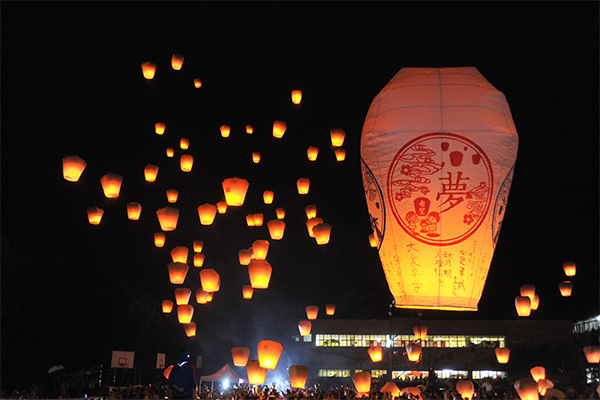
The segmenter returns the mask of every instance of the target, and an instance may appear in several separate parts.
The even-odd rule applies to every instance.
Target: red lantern
[[[252,245],[253,257],[257,260],[265,260],[267,256],[269,247],[269,242],[266,240],[255,240]]]
[[[177,208],[169,207],[165,207],[156,211],[160,226],[163,231],[172,231],[176,229],[179,215],[179,211]]]
[[[272,271],[272,268],[269,263],[265,260],[258,260],[254,259],[250,261],[248,266],[248,270],[251,286],[256,289],[264,289],[268,288],[269,283]]]
[[[258,345],[258,355],[260,366],[263,368],[271,369],[275,369],[282,352],[283,346],[278,342],[270,340],[261,340]]]
[[[250,349],[246,347],[240,346],[238,347],[233,347],[231,351],[232,353],[232,357],[234,365],[234,366],[243,367],[247,364],[250,353]]]
[[[217,207],[212,204],[205,203],[205,204],[199,206],[197,209],[201,225],[211,225],[215,218],[217,211]]]
[[[593,364],[598,364],[600,361],[600,347],[598,346],[588,345],[583,348],[588,363]]]
[[[558,284],[558,285],[560,292],[563,297],[570,297],[572,293],[572,289],[573,285],[572,282],[568,281],[563,281]]]
[[[156,70],[156,64],[153,63],[149,61],[146,62],[141,64],[141,66],[144,78],[148,80],[152,80],[154,77]]]
[[[244,179],[234,177],[226,179],[222,182],[222,185],[226,201],[228,206],[239,206],[243,205],[245,198],[249,185],[248,181]]]
[[[166,129],[166,124],[162,122],[156,122],[155,125],[155,133],[158,135],[163,135]]]
[[[162,312],[166,314],[171,313],[174,305],[172,301],[170,300],[163,300],[162,305]]]
[[[306,336],[310,334],[312,326],[312,324],[311,322],[307,320],[299,321],[298,328],[301,336]]]
[[[261,226],[263,225],[264,217],[262,213],[255,213],[257,214],[253,214],[253,226]]]
[[[127,204],[127,211],[128,219],[133,220],[139,220],[142,208],[141,204],[137,202],[131,202]]]
[[[220,282],[220,275],[213,269],[204,269],[200,271],[201,286],[203,290],[210,293],[215,292],[219,290]]]
[[[184,305],[189,303],[189,300],[191,296],[191,290],[188,288],[176,288],[174,292],[177,306],[178,305]]]
[[[97,207],[92,207],[87,209],[88,220],[90,224],[95,225],[99,225],[101,221],[104,211],[101,209]]]
[[[428,328],[424,325],[418,325],[413,327],[413,331],[417,340],[425,341],[427,337]]]
[[[539,400],[538,387],[537,382],[532,378],[526,378],[515,381],[514,387],[518,394],[521,400]]]
[[[180,141],[180,148],[184,150],[187,150],[189,147],[190,143],[189,139],[185,138],[181,138]]]
[[[533,301],[533,298],[535,294],[535,286],[528,284],[524,285],[523,284],[520,288],[520,295],[529,297],[530,300]]]
[[[371,375],[367,370],[362,372],[357,372],[352,375],[352,379],[358,393],[369,393],[371,386]]]
[[[510,355],[510,349],[506,348],[495,348],[495,352],[498,363],[503,364],[504,364],[508,363]]]
[[[533,379],[537,382],[541,379],[545,379],[545,368],[541,366],[538,366],[531,368],[530,371],[531,374]]]
[[[239,261],[241,265],[248,265],[250,262],[252,258],[253,253],[252,249],[242,249],[238,251],[238,255]]]
[[[299,194],[303,195],[308,194],[310,187],[310,179],[306,178],[299,178],[297,181],[297,189]]]
[[[198,78],[195,78],[193,79],[194,85],[194,87],[198,89],[199,87],[200,89],[202,85],[202,81]]]
[[[317,206],[315,205],[309,205],[305,207],[305,212],[308,220],[316,217],[317,215]]]
[[[194,160],[192,155],[188,154],[182,154],[180,158],[180,167],[183,172],[190,172],[192,169]]]
[[[179,54],[173,54],[171,60],[171,64],[173,69],[175,70],[179,70],[183,67],[182,66],[184,60],[184,56]]]
[[[415,362],[419,361],[419,360],[421,356],[421,346],[415,343],[411,343],[406,346],[407,356],[409,360],[410,361]]]
[[[290,379],[290,386],[293,388],[303,388],[306,382],[308,375],[309,371],[308,367],[300,365],[293,365],[288,368],[288,371]]]
[[[103,176],[100,180],[104,193],[107,198],[118,198],[122,182],[122,176],[118,174],[108,173]]]
[[[309,161],[316,161],[318,156],[319,148],[317,147],[309,146],[307,150],[307,157]]]
[[[176,246],[171,250],[170,254],[173,262],[187,263],[188,258],[189,250],[187,247],[183,246]]]
[[[220,128],[221,136],[225,138],[229,137],[231,129],[230,126],[226,125],[222,125]]]
[[[277,219],[279,219],[281,220],[285,218],[285,209],[283,208],[278,208],[275,210],[276,212]]]
[[[157,165],[153,165],[149,164],[144,168],[144,176],[146,181],[149,182],[153,182],[156,180],[159,168]]]
[[[331,129],[330,132],[331,142],[333,147],[340,147],[343,145],[345,137],[345,133],[343,129]]]
[[[189,268],[187,264],[178,262],[173,262],[168,264],[169,276],[171,284],[183,284]]]
[[[344,161],[346,157],[346,150],[342,148],[339,148],[334,151],[335,156],[337,161],[340,162]]]
[[[200,288],[199,287],[196,291],[196,300],[198,304],[206,304],[208,301],[208,297],[209,293],[205,291]]]
[[[225,214],[227,209],[227,205],[226,201],[219,201],[221,202],[217,202],[216,207],[217,205],[217,210],[219,214]]]
[[[183,324],[187,337],[192,337],[196,335],[196,324],[193,322],[189,322],[191,323],[187,323]]]
[[[378,246],[378,242],[377,239],[374,234],[370,234],[368,237],[369,241],[371,247],[376,248]]]
[[[160,248],[164,246],[166,240],[166,236],[164,233],[160,232],[154,234],[154,243],[156,247]]]
[[[251,285],[243,285],[242,290],[242,294],[244,299],[251,299],[253,295],[254,289]]]
[[[195,253],[199,253],[202,252],[204,243],[201,241],[197,240],[193,242],[193,250]]]
[[[318,315],[319,309],[319,307],[318,306],[310,305],[311,306],[306,306],[305,309],[307,317],[310,320],[316,320]]]
[[[302,99],[302,91],[300,90],[292,90],[291,95],[291,99],[293,104],[300,104]]]
[[[253,163],[257,164],[260,163],[261,159],[261,155],[260,152],[252,152],[252,159]]]
[[[327,223],[322,223],[314,226],[312,230],[316,241],[318,245],[323,245],[329,243],[331,232],[331,225]]]
[[[565,261],[567,262],[563,262],[562,266],[566,276],[569,277],[575,276],[576,274],[576,263],[572,261]]]
[[[274,192],[269,190],[267,190],[263,192],[263,200],[265,204],[272,204],[274,197]]]
[[[201,253],[195,253],[193,257],[193,263],[194,267],[202,267],[205,259],[205,255]]]
[[[267,373],[267,369],[260,366],[259,360],[249,360],[246,365],[246,370],[248,378],[249,383],[255,385],[259,385],[264,383]]]
[[[518,316],[525,317],[530,315],[531,309],[531,301],[529,297],[525,296],[517,296],[515,299],[515,305],[517,312]]]
[[[285,227],[286,226],[284,221],[278,219],[267,221],[267,225],[271,238],[274,240],[280,240],[283,238]]]
[[[75,155],[73,156],[67,156],[62,159],[63,171],[63,176],[65,180],[72,182],[77,182],[88,164],[84,160]]]
[[[368,350],[368,353],[370,357],[373,362],[380,362],[383,358],[381,342],[374,346],[373,342]]]
[[[192,318],[194,313],[194,309],[192,305],[186,304],[188,305],[179,305],[177,308],[177,313],[179,322],[183,324],[187,323],[191,323]]]
[[[468,380],[461,380],[456,383],[456,389],[463,399],[472,399],[475,391],[474,386],[472,381]]]
[[[246,125],[245,127],[247,135],[248,134],[252,134],[253,132],[253,126],[251,125]]]
[[[174,149],[172,148],[168,148],[167,147],[166,152],[167,157],[171,158],[174,157]]]
[[[326,315],[327,315],[331,316],[335,314],[336,308],[335,304],[327,304],[326,307]]]
[[[179,192],[175,189],[170,189],[166,191],[167,199],[169,203],[176,203],[178,199]]]
[[[315,236],[313,230],[316,225],[324,223],[323,219],[318,217],[314,218],[312,218],[307,221],[306,224],[309,235],[309,236],[314,238]]]
[[[287,128],[286,123],[282,121],[274,121],[273,126],[273,136],[276,138],[282,138]]]

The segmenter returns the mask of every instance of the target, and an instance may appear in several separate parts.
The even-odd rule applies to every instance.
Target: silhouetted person
[[[168,385],[171,390],[174,399],[195,399],[197,382],[196,377],[196,372],[194,366],[189,363],[190,355],[189,351],[183,349],[179,351],[177,364],[175,364],[168,378]]]

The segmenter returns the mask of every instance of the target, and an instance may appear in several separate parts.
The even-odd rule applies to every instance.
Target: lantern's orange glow
[[[168,148],[167,147],[166,152],[167,157],[171,158],[174,157],[174,149],[172,148]]]
[[[300,90],[292,90],[291,95],[291,99],[293,104],[300,104],[302,99],[302,91]]]
[[[178,262],[173,262],[168,264],[169,276],[171,284],[183,284],[185,280],[189,267],[187,264]]]
[[[427,337],[428,330],[427,326],[423,325],[417,325],[413,327],[413,331],[415,336],[417,340],[425,341]]]
[[[248,214],[246,217],[246,222],[249,227],[255,226],[254,219],[254,214]]]
[[[177,306],[178,305],[184,305],[189,303],[189,300],[191,296],[191,289],[187,288],[176,288],[174,292],[175,297]]]
[[[156,70],[156,64],[153,63],[149,61],[146,62],[141,64],[142,72],[144,77],[148,80],[152,80],[154,77]]]
[[[194,87],[198,89],[201,88],[202,84],[202,82],[199,78],[195,78],[193,79],[194,85]]]
[[[182,154],[180,158],[180,167],[183,172],[190,172],[192,169],[194,160],[192,155],[188,154]]]
[[[183,324],[186,323],[191,323],[192,318],[194,313],[194,309],[192,305],[186,304],[188,305],[181,305],[177,306],[177,313],[179,322]]]
[[[305,212],[307,219],[311,219],[316,217],[317,215],[317,206],[315,205],[309,205],[305,207]]]
[[[265,204],[272,204],[274,197],[274,192],[270,190],[265,190],[263,193],[263,200]]]
[[[166,314],[171,313],[173,309],[174,303],[170,300],[163,300],[162,305],[162,312]]]
[[[179,215],[179,211],[177,208],[169,207],[165,207],[156,211],[160,226],[163,231],[172,231],[176,229]]]
[[[227,210],[227,204],[225,200],[217,202],[216,207],[217,205],[217,210],[219,214],[225,214]]]
[[[288,370],[290,381],[290,386],[293,388],[303,388],[306,382],[309,372],[308,367],[300,365],[293,365],[288,368]]]
[[[249,383],[253,385],[260,385],[264,383],[266,376],[268,370],[260,366],[259,360],[249,360],[246,365],[246,370],[248,378]]]
[[[279,219],[281,220],[285,218],[285,209],[283,208],[278,208],[275,210],[276,212],[277,219]]]
[[[250,280],[251,286],[255,289],[264,289],[268,288],[269,283],[272,271],[271,265],[265,260],[260,260],[252,259],[248,265],[248,272]]]
[[[340,147],[343,145],[345,138],[345,133],[343,129],[331,129],[330,132],[331,142],[333,147]]]
[[[319,150],[319,148],[318,147],[310,146],[307,150],[307,157],[309,161],[316,161],[318,156]]]
[[[572,261],[565,261],[567,262],[563,262],[562,266],[566,276],[569,277],[575,276],[576,274],[576,263]]]
[[[312,305],[308,305],[310,306],[306,306],[305,309],[308,320],[316,320],[318,316],[319,308],[318,306]]]
[[[201,253],[195,253],[193,257],[193,263],[194,267],[202,267],[205,259],[205,255]]]
[[[175,365],[169,365],[163,372],[163,377],[164,375],[165,379],[168,379],[172,370],[174,366]]]
[[[299,194],[303,195],[308,194],[310,187],[310,179],[306,178],[299,178],[297,181],[297,189]]]
[[[535,294],[532,300],[531,301],[531,310],[537,310],[539,306],[540,298],[538,294]]]
[[[196,336],[196,325],[194,322],[190,322],[190,323],[183,324],[187,337],[192,337]]]
[[[180,141],[180,148],[184,150],[190,149],[189,148],[190,143],[189,139],[185,138],[181,138]]]
[[[77,182],[85,169],[87,165],[86,161],[75,155],[73,156],[69,156],[63,157],[62,161],[63,169],[63,176],[65,180],[72,182]]]
[[[200,271],[200,275],[201,285],[203,290],[210,293],[218,291],[220,286],[220,275],[213,269],[204,269]]]
[[[160,232],[154,234],[154,242],[155,246],[159,248],[163,247],[166,241],[166,236],[164,233]]]
[[[127,211],[128,219],[133,220],[139,220],[141,213],[142,207],[140,203],[136,202],[131,202],[127,204]]]
[[[335,314],[336,309],[336,305],[334,304],[326,304],[326,315],[327,315],[331,316]]]
[[[253,253],[252,249],[242,249],[238,251],[238,255],[239,261],[241,265],[248,265],[252,259]]]
[[[178,199],[179,192],[175,189],[170,189],[166,191],[166,193],[167,199],[169,203],[176,203]]]
[[[214,292],[208,292],[207,295],[207,302],[211,302],[213,300]],[[217,286],[217,291],[218,291],[220,287],[220,281],[221,283],[220,279]]]
[[[517,296],[515,299],[515,307],[517,311],[518,316],[525,317],[530,315],[531,309],[531,301],[529,297],[525,296]]]
[[[258,349],[257,349],[260,366],[263,368],[271,369],[275,369],[279,359],[283,350],[283,346],[278,342],[270,340],[261,340],[258,345]]]
[[[409,360],[410,361],[414,362],[419,361],[419,360],[421,356],[421,346],[415,343],[411,343],[406,346],[407,356]]]
[[[184,58],[184,56],[179,54],[175,54],[177,53],[173,54],[171,59],[171,63],[173,70],[181,70],[183,64]]]
[[[510,355],[510,349],[506,348],[495,348],[495,352],[498,363],[503,364],[504,364],[508,363]]]
[[[346,150],[342,148],[339,148],[334,151],[335,156],[337,161],[340,162],[344,161],[346,157]]]
[[[252,245],[253,257],[258,260],[265,260],[267,256],[269,248],[269,242],[266,240],[255,240]]]
[[[261,155],[260,152],[252,152],[252,159],[253,163],[257,164],[260,163],[261,159]]]
[[[600,347],[598,346],[588,345],[583,348],[584,353],[586,357],[588,363],[593,364],[598,364],[600,361]]]
[[[250,349],[246,347],[240,346],[236,347],[233,347],[231,350],[234,366],[243,367],[247,364],[250,353]]]
[[[247,135],[248,134],[252,134],[253,132],[253,126],[251,125],[246,125],[245,127]]]
[[[286,225],[284,221],[276,219],[275,220],[271,220],[267,222],[267,225],[271,239],[276,240],[281,240],[283,237]]]
[[[253,289],[251,285],[243,285],[242,290],[242,295],[244,299],[251,299],[253,295],[254,291],[254,287]]]
[[[362,372],[357,372],[352,375],[352,379],[355,386],[357,392],[362,393],[369,393],[371,388],[371,375],[367,370]]]
[[[388,381],[380,390],[380,392],[389,394],[388,395],[388,399],[389,398],[393,399],[400,396],[401,392],[397,385],[393,382],[392,381]]]
[[[254,214],[253,215],[253,226],[262,226],[264,221],[264,215],[261,213],[256,213]]]
[[[211,225],[214,221],[215,217],[217,213],[217,207],[212,204],[206,203],[199,206],[197,209],[201,225]]]
[[[518,394],[521,400],[539,400],[538,387],[537,382],[532,378],[527,377],[516,381],[515,380],[514,387]]]
[[[198,288],[196,291],[196,300],[198,304],[206,304],[208,301],[208,297],[209,293],[203,290],[201,289],[203,288]]]
[[[301,336],[306,336],[310,334],[312,326],[312,323],[308,320],[302,320],[304,321],[300,321],[298,325],[299,332]]]
[[[552,381],[548,379],[540,379],[537,381],[538,385],[538,390],[540,394],[540,395],[544,396],[546,394],[546,390],[554,387],[554,385]]]
[[[195,253],[199,253],[202,252],[204,244],[204,242],[199,240],[197,240],[193,242],[193,250]]]
[[[92,207],[87,209],[88,220],[90,224],[95,225],[99,225],[101,221],[104,211],[100,208],[96,207]]]
[[[522,285],[520,288],[520,295],[529,297],[530,300],[533,301],[533,298],[535,294],[535,287],[534,285],[526,284],[527,285]]]
[[[224,138],[228,138],[230,135],[231,130],[230,126],[226,125],[222,125],[220,128],[221,136]]]
[[[103,176],[100,180],[104,193],[107,198],[117,198],[119,195],[123,177],[118,174],[108,173]]]
[[[155,133],[158,135],[163,135],[165,132],[166,128],[166,124],[162,122],[156,122],[155,125]]]
[[[376,345],[372,344],[368,350],[368,353],[370,357],[373,362],[379,362],[382,360],[383,356],[381,342]]]
[[[306,224],[309,235],[309,236],[314,238],[315,236],[313,230],[313,229],[316,225],[321,224],[324,222],[322,218],[316,217],[317,218],[312,218],[307,221]]]
[[[239,206],[243,205],[245,198],[249,185],[248,181],[244,179],[235,177],[226,179],[222,182],[222,186],[226,201],[228,206]]]
[[[570,297],[572,293],[573,284],[569,281],[563,281],[558,284],[559,289],[562,296],[565,297]]]
[[[330,239],[331,231],[331,225],[327,223],[322,223],[314,226],[312,230],[316,241],[318,245],[321,245],[328,244]]]
[[[273,129],[272,133],[275,138],[282,138],[286,131],[287,127],[286,123],[282,121],[274,121],[273,125]]]
[[[532,378],[537,382],[541,379],[545,379],[545,368],[541,366],[537,366],[532,368],[531,367],[530,371]]]
[[[156,180],[159,168],[157,165],[153,165],[149,164],[145,166],[144,171],[144,176],[146,181],[149,182],[153,182]]]
[[[188,258],[189,250],[187,247],[183,246],[176,246],[171,250],[170,254],[173,262],[187,263]]]
[[[472,381],[468,380],[459,380],[456,384],[456,389],[463,399],[468,399],[472,400],[473,396],[475,392],[474,386]]]
[[[378,245],[378,241],[374,234],[370,234],[368,237],[369,241],[371,247],[376,248]]]

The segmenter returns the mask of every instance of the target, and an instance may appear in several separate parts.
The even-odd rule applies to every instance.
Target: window
[[[394,347],[398,348],[405,347],[409,344],[416,341],[415,335],[385,335],[381,334],[375,335],[330,334],[316,334],[315,346],[334,347],[368,347],[373,343],[381,342],[382,346],[387,348]],[[421,347],[451,348],[474,347],[505,347],[505,336],[482,336],[460,335],[428,335],[427,339],[421,342]]]
[[[350,377],[350,370],[344,369],[319,369],[318,372],[318,377],[338,377],[336,378],[345,377]]]
[[[377,378],[387,374],[387,370],[371,370],[371,377],[373,378]]]
[[[473,379],[496,378],[505,378],[507,377],[507,373],[503,371],[497,371],[483,370],[481,371],[472,371]]]

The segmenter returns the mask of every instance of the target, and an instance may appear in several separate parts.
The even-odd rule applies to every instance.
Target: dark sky
[[[37,359],[36,368],[42,372],[54,364],[91,365],[109,359],[111,350],[133,350],[152,366],[156,351],[171,354],[184,344],[205,357],[206,374],[229,360],[229,348],[242,344],[254,349],[259,339],[287,340],[296,333],[306,305],[338,304],[337,318],[387,318],[391,298],[376,250],[369,247],[367,236],[371,231],[362,186],[359,154],[362,125],[372,99],[402,67],[474,67],[507,98],[519,136],[519,151],[505,219],[478,311],[469,313],[423,311],[423,318],[516,318],[513,302],[522,283],[534,284],[542,302],[531,319],[580,319],[598,315],[598,169],[598,2],[463,3],[337,2],[326,3],[148,2],[107,3],[95,2],[2,2],[2,381],[13,381],[23,359]],[[175,245],[191,246],[193,240],[205,241],[206,265],[222,274],[222,287],[209,307],[196,307],[197,338],[188,339],[173,318],[160,314],[159,303],[174,294],[167,275],[168,253]],[[272,241],[268,259],[274,269],[270,287],[248,302],[241,299],[241,285],[248,283],[246,270],[237,263],[237,251],[269,236],[266,228],[247,228],[244,216],[261,211],[270,220],[277,206],[286,208],[286,234],[280,242]],[[218,216],[210,228],[199,225],[196,206],[222,200],[221,180],[235,175],[251,182],[245,206]],[[180,223],[161,250],[153,246],[152,237],[160,229],[154,211],[166,205],[165,189],[179,189]],[[332,225],[331,244],[319,247],[306,233],[304,206],[316,203],[319,216]],[[180,137],[189,137],[195,161],[193,172],[185,174],[164,154],[166,146],[176,147]],[[76,153],[89,164],[78,184],[62,179],[61,158]],[[578,263],[572,298],[561,298],[556,284],[565,278],[560,264],[569,259]],[[124,176],[121,197],[110,201],[103,196],[99,180],[108,171]],[[337,164],[329,140],[329,129],[345,129],[347,160]],[[141,221],[127,221],[124,205],[135,200],[143,205]],[[100,227],[87,223],[86,209],[93,205],[106,210]],[[143,181],[143,168],[148,163],[160,165],[159,178],[154,185]],[[284,120],[289,128],[282,140],[274,140],[270,131],[273,120]],[[140,64],[149,60],[159,65],[154,81],[143,79]],[[294,184],[300,176],[312,179],[310,195],[300,197]],[[182,71],[172,71],[169,60],[174,52],[186,56]],[[305,93],[301,107],[290,104],[290,90],[299,88]],[[308,145],[320,147],[318,162],[312,164],[305,158]],[[262,205],[262,190],[275,190],[274,205]],[[194,290],[200,285],[197,271],[192,269],[186,283]],[[168,124],[164,137],[152,133],[156,121]],[[395,317],[417,317],[418,311],[392,310]],[[261,151],[264,160],[255,166],[250,159],[251,151]],[[221,139],[219,126],[231,125],[231,138]],[[198,91],[191,83],[196,76],[204,82]],[[254,135],[244,133],[245,124],[254,124]]]

